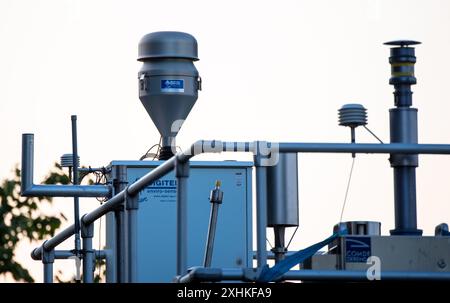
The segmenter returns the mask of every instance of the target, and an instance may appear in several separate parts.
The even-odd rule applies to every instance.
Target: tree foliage
[[[17,281],[33,282],[34,280],[27,269],[15,259],[15,250],[21,240],[35,241],[44,239],[48,236],[53,236],[55,232],[60,226],[63,220],[66,220],[65,216],[60,212],[54,215],[47,215],[42,209],[43,205],[52,203],[52,197],[22,197],[20,194],[20,178],[21,172],[19,168],[15,168],[14,174],[13,178],[1,181],[0,186],[0,275],[11,274],[13,278]],[[42,183],[47,184],[69,184],[69,178],[63,171],[59,164],[55,163],[54,167],[44,179]]]

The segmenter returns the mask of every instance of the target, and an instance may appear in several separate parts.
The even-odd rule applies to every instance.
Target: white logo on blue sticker
[[[176,92],[181,93],[179,92],[184,92],[184,80],[180,79],[174,79],[176,80],[170,79],[163,79],[165,80],[161,80],[161,92]]]
[[[346,254],[345,256],[346,262],[350,262],[365,263],[371,255],[371,241],[370,237],[346,237]]]

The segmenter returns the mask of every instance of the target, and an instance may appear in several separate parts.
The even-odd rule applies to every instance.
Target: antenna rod
[[[72,150],[73,164],[72,177],[73,185],[78,185],[79,181],[78,169],[79,163],[78,164],[77,130],[77,118],[76,114],[71,116],[72,128]],[[79,208],[79,197],[74,197],[74,217],[75,251],[76,254],[81,251],[80,234]]]

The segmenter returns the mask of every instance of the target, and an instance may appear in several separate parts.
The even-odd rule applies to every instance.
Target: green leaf
[[[68,220],[61,212],[53,216],[46,215],[40,208],[43,202],[52,202],[52,197],[20,197],[20,169],[16,166],[13,178],[4,180],[0,182],[0,275],[11,274],[16,281],[33,282],[34,280],[27,269],[22,266],[15,258],[15,251],[20,241],[27,240],[29,241],[46,239],[54,235],[57,230],[61,225],[62,220]],[[55,163],[54,167],[43,181],[44,184],[69,184],[69,178],[64,172],[59,164]]]

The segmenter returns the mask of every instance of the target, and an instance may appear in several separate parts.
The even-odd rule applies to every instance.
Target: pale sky
[[[41,179],[62,154],[71,152],[70,115],[78,114],[79,151],[83,165],[102,166],[113,160],[136,160],[159,139],[159,134],[139,101],[137,89],[137,73],[141,64],[136,61],[138,40],[146,33],[163,30],[183,31],[194,35],[198,41],[200,62],[195,63],[203,80],[203,91],[178,136],[178,144],[185,148],[196,139],[243,140],[261,140],[287,142],[349,142],[349,130],[337,125],[337,109],[347,103],[361,103],[368,109],[369,127],[385,141],[389,142],[388,109],[393,107],[393,89],[388,83],[390,68],[388,63],[389,49],[383,42],[398,39],[412,39],[424,43],[416,47],[418,85],[414,86],[414,106],[419,109],[419,142],[424,143],[450,143],[450,94],[447,90],[450,66],[450,1],[384,1],[380,0],[330,1],[91,1],[60,0],[48,1],[0,0],[0,127],[2,138],[0,178],[11,176],[11,168],[20,161],[21,133],[35,133],[35,181]],[[299,157],[300,228],[290,249],[298,249],[317,242],[328,236],[339,219],[351,159],[350,155],[306,154]],[[394,227],[392,174],[387,155],[358,155],[344,220],[381,220],[383,235]],[[450,156],[421,156],[417,172],[418,226],[427,235],[432,235],[437,224],[450,221]],[[29,259],[30,245],[22,245],[19,255],[38,281],[42,281],[40,263]],[[203,156],[198,159],[251,159],[250,155],[225,154],[218,156]],[[71,215],[72,199],[58,199],[53,205]],[[95,199],[82,199],[82,214],[99,205]],[[377,142],[363,130],[357,129],[357,142]],[[73,274],[72,261],[57,262],[56,269],[64,265]],[[71,240],[64,247],[71,248]]]

